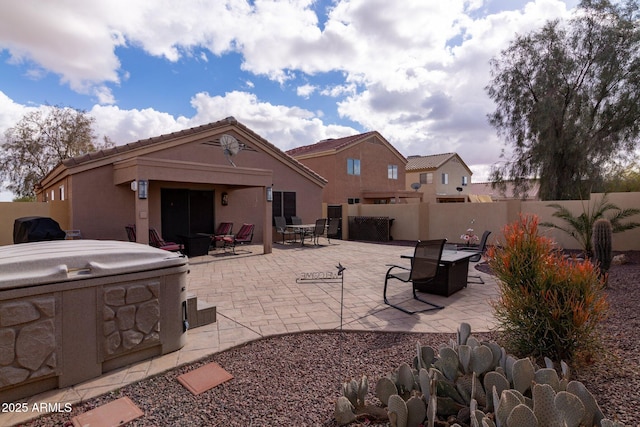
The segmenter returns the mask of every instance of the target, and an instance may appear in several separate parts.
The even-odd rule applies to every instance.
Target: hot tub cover
[[[188,263],[187,258],[181,254],[165,251],[142,244],[118,241],[80,240],[58,240],[56,241],[34,242],[15,245],[0,246],[0,290],[86,279],[98,277],[178,267]]]

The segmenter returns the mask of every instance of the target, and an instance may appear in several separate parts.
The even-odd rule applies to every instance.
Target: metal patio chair
[[[492,231],[485,230],[482,235],[479,243],[478,247],[457,246],[457,250],[462,251],[469,251],[476,252],[476,254],[469,258],[469,262],[479,262],[486,250],[487,242],[488,238]],[[477,275],[468,276],[468,279],[472,278],[478,281],[468,282],[469,283],[483,284],[485,283],[481,276]]]
[[[241,245],[251,243],[252,241],[254,230],[254,224],[244,223],[239,230],[237,234],[229,236],[224,236],[223,239],[225,247],[231,247],[235,255],[235,249],[237,245]]]
[[[232,222],[220,222],[212,237],[212,244],[213,248],[216,248],[218,242],[223,242],[223,236],[227,236],[232,234],[233,224]]]
[[[417,295],[416,282],[419,282],[422,289],[427,284],[435,279],[446,239],[418,241],[415,247],[414,254],[411,263],[411,268],[397,265],[391,265],[386,274],[383,295],[384,303],[404,312],[409,314],[445,308],[444,307],[422,299]],[[406,283],[412,283],[412,288],[413,298],[421,302],[429,305],[430,307],[425,309],[412,311],[395,304],[390,303],[387,298],[387,290],[389,281],[393,279]],[[403,270],[395,272],[396,269]]]
[[[330,245],[330,239],[331,237],[336,238],[340,237],[338,235],[340,222],[340,218],[331,218],[328,220],[328,224],[326,234],[327,239]]]
[[[295,242],[295,237],[298,233],[294,231],[287,228],[286,219],[285,217],[279,216],[278,217],[274,217],[275,226],[276,228],[276,232],[281,234],[282,236],[282,244],[285,244],[285,240],[287,235],[292,235],[294,236],[294,240]]]
[[[315,226],[312,233],[313,241],[314,245],[319,245],[319,238],[325,234],[327,218],[321,218],[321,219],[317,219],[315,223]]]
[[[165,250],[175,252],[179,251],[181,253],[184,249],[184,245],[178,243],[166,241],[162,239],[160,235],[155,228],[149,228],[149,245]]]

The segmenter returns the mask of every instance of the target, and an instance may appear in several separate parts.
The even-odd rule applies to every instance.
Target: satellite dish
[[[417,182],[411,184],[411,188],[416,191],[421,187],[421,183]]]
[[[228,134],[223,134],[220,138],[220,146],[222,147],[225,156],[232,166],[237,167],[232,160],[233,156],[237,155],[242,148],[240,144],[236,138]]]

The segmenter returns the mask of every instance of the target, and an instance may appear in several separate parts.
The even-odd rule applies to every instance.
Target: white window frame
[[[388,179],[392,179],[397,180],[398,178],[398,167],[399,166],[390,164],[389,166],[388,164]]]
[[[347,158],[347,171],[348,175],[351,175],[358,176],[361,174],[361,170],[360,159],[351,158]]]

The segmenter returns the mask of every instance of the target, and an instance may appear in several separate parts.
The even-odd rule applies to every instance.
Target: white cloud
[[[27,107],[16,103],[0,90],[0,135],[4,136],[5,131],[9,128],[14,126],[27,112],[36,109],[32,107]]]
[[[191,119],[191,126],[219,120],[232,115],[239,121],[284,151],[300,145],[310,144],[326,138],[347,136],[359,133],[355,129],[344,126],[326,124],[313,112],[294,106],[275,105],[258,99],[256,95],[246,92],[235,91],[227,93],[223,96],[211,96],[206,93],[198,93],[192,99],[191,103],[198,113]]]
[[[304,84],[306,85],[298,86],[296,90],[297,95],[304,98],[308,98],[316,91],[317,87],[313,85],[309,84]]]
[[[175,118],[170,114],[150,109],[136,110],[123,110],[116,106],[104,106],[96,105],[88,113],[96,119],[95,129],[100,140],[104,136],[108,136],[116,145],[120,145],[131,142],[177,131],[194,126],[191,120],[183,117]]]
[[[115,49],[132,45],[174,62],[186,54],[211,65],[216,57],[234,51],[242,56],[242,69],[282,83],[291,80],[298,96],[305,98],[315,93],[336,99],[337,113],[366,129],[377,129],[405,155],[457,151],[469,165],[489,165],[498,159],[501,144],[484,118],[494,108],[483,90],[489,79],[488,60],[509,43],[515,33],[524,33],[541,25],[546,19],[567,15],[566,3],[559,0],[531,0],[523,9],[481,16],[483,4],[480,0],[423,1],[339,0],[332,2],[322,27],[313,9],[314,0],[271,0],[181,1],[178,9],[174,0],[159,0],[152,2],[66,0],[62,2],[21,1],[0,3],[0,48],[9,51],[11,62],[27,64],[30,77],[38,79],[51,72],[59,76],[61,81],[80,93],[90,94],[98,105],[91,109],[101,133],[123,143],[233,116],[284,150],[326,138],[354,134],[358,130],[323,122],[328,112],[312,111],[292,105],[278,105],[249,92],[233,91],[223,94],[189,93],[195,116],[177,118],[155,109],[125,110],[118,108],[111,87],[126,83],[135,70],[123,69]],[[0,92],[0,107],[8,105],[0,114],[0,131],[15,122],[25,110]],[[312,77],[330,72],[342,77],[337,82],[316,84]],[[240,81],[252,92],[257,84],[243,76]],[[295,79],[302,75],[306,84],[295,84]]]
[[[62,82],[68,83],[74,90],[83,93],[90,93],[90,88],[93,84],[107,82],[119,82],[117,73],[120,63],[114,52],[114,48],[122,43],[122,38],[109,28],[109,16],[114,17],[111,3],[72,1],[64,3],[56,2],[42,2],[34,0],[26,0],[18,2],[0,2],[0,15],[11,19],[3,19],[0,28],[0,48],[9,49],[12,63],[29,63],[32,75],[37,78],[46,70],[59,75]]]
[[[461,5],[452,8],[451,19],[443,19],[442,25],[432,28],[425,26],[423,32],[435,32],[430,36],[424,36],[425,46],[412,45],[405,49],[398,49],[397,59],[391,56],[386,71],[378,69],[376,73],[366,73],[366,78],[370,80],[364,89],[346,98],[338,104],[340,114],[370,129],[377,129],[404,154],[431,154],[457,151],[465,161],[475,164],[491,164],[498,160],[502,145],[485,119],[494,107],[484,90],[490,79],[488,62],[490,58],[506,47],[516,32],[527,32],[542,25],[546,19],[567,14],[564,3],[556,0],[540,0],[528,4],[525,13],[519,11],[505,12],[474,20],[460,13]],[[458,46],[450,47],[447,42],[456,34],[464,34]],[[382,69],[386,66],[381,63],[375,63]],[[423,58],[423,64],[419,64],[418,58]]]

